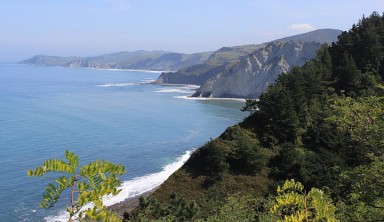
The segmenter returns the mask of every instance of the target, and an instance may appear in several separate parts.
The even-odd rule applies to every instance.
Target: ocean
[[[197,86],[185,85],[159,85],[151,84],[160,74],[159,72],[116,70],[98,70],[86,68],[70,68],[37,66],[14,64],[0,64],[0,221],[48,221],[65,220],[64,206],[69,203],[69,195],[64,195],[54,208],[47,210],[42,209],[38,206],[46,185],[54,180],[52,176],[41,177],[27,177],[27,170],[40,166],[47,158],[64,159],[64,153],[67,148],[79,156],[81,165],[97,159],[123,164],[128,172],[119,178],[123,181],[122,191],[118,196],[104,201],[108,206],[157,187],[189,158],[191,152],[213,138],[217,137],[228,127],[244,119],[247,114],[239,111],[244,102],[233,100],[192,99],[187,96],[193,93]]]

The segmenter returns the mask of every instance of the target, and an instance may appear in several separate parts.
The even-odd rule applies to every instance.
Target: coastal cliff
[[[333,29],[320,29],[306,33],[292,36],[257,45],[250,45],[230,47],[224,47],[212,53],[208,59],[202,64],[181,69],[175,72],[163,72],[155,83],[164,84],[194,84],[202,86],[193,95],[193,97],[241,98],[254,98],[258,96],[265,90],[267,86],[274,82],[279,74],[289,71],[292,67],[302,65],[307,61],[315,56],[315,52],[324,43],[330,44],[336,41],[339,34],[341,34],[341,30]]]
[[[258,50],[244,58],[239,62],[207,80],[193,95],[193,97],[240,98],[257,98],[270,84],[274,83],[276,78],[282,73],[287,73],[293,66],[301,66],[306,62],[314,57],[317,50],[321,47],[321,43],[313,42],[273,42]]]

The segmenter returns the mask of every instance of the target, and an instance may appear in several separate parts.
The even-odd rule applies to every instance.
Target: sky
[[[364,15],[368,16],[374,11],[384,13],[384,0],[241,0],[64,0],[0,0],[0,62],[16,62],[39,54],[63,56],[92,56],[121,51],[152,50],[162,50],[187,53],[213,51],[225,46],[230,46],[261,43],[322,28],[332,28],[346,31]]]

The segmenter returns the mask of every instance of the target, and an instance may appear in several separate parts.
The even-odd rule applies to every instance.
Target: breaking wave
[[[145,193],[154,189],[161,185],[164,181],[184,164],[189,158],[193,151],[193,150],[184,152],[186,153],[179,157],[178,157],[175,162],[169,164],[163,167],[162,171],[135,178],[131,180],[123,182],[119,189],[123,189],[118,195],[114,196],[107,196],[103,198],[103,202],[105,206],[110,206],[114,204],[119,203],[129,198],[135,197]],[[58,215],[54,216],[50,216],[43,218],[48,222],[63,222],[68,221],[69,215],[65,210],[61,210]],[[92,202],[84,207],[86,209],[92,206]]]

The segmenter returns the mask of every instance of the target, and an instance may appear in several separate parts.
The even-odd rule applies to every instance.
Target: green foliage
[[[280,154],[271,159],[270,162],[272,169],[271,175],[275,178],[284,180],[287,176],[293,178],[297,178],[302,179],[300,174],[306,155],[306,151],[303,147],[295,145],[291,143],[286,143],[281,145],[280,146]]]
[[[207,143],[193,154],[187,164],[192,164],[197,167],[198,171],[202,174],[218,178],[220,178],[227,173],[237,173],[254,175],[261,171],[267,164],[268,158],[272,155],[270,150],[262,147],[259,142],[254,133],[237,125],[230,127],[218,138]]]
[[[94,206],[93,208],[89,208],[83,212],[81,212],[84,217],[83,219],[78,219],[81,221],[93,221],[112,222],[121,222],[121,217],[120,219],[117,215],[110,211],[104,206]]]
[[[28,176],[45,176],[46,173],[53,172],[60,173],[62,176],[55,180],[57,185],[50,183],[47,187],[40,205],[42,208],[47,209],[53,207],[64,190],[71,189],[71,205],[66,208],[70,216],[69,221],[72,221],[77,218],[80,219],[84,218],[88,220],[105,221],[119,221],[118,217],[109,211],[103,206],[102,197],[106,195],[115,195],[122,191],[115,188],[121,184],[121,183],[117,176],[122,175],[125,171],[124,167],[119,164],[117,165],[107,161],[101,161],[97,160],[81,167],[78,172],[79,162],[79,158],[73,153],[66,149],[65,155],[66,161],[54,159],[50,159],[44,162],[42,166],[38,167],[33,170],[28,170]],[[91,201],[94,204],[94,208],[85,209],[81,208]]]
[[[229,158],[229,162],[232,170],[246,174],[254,175],[258,173],[266,166],[268,162],[268,158],[270,155],[267,150],[263,148],[257,143],[252,143],[248,140],[239,140],[236,146]]]
[[[243,129],[237,125],[227,129],[222,135],[221,138],[226,144],[228,148],[228,154],[227,161],[229,164],[230,168],[229,168],[232,172],[250,175],[254,175],[260,172],[266,165],[271,154],[270,150],[263,148],[257,139],[255,134],[248,130]]]
[[[249,111],[251,115],[257,110],[257,99],[246,99],[246,105],[245,103],[244,107],[241,108],[241,111]]]
[[[265,127],[266,131],[265,133],[275,138],[280,142],[295,142],[299,135],[299,119],[295,110],[292,94],[284,85],[278,82],[274,87],[270,87],[266,93],[260,96],[260,100],[257,105],[260,110],[260,114],[263,116],[266,121]]]
[[[221,177],[228,171],[229,167],[229,165],[226,160],[227,160],[228,152],[225,147],[219,145],[223,145],[216,142],[211,141],[204,145],[204,147],[197,154],[198,156],[202,158],[202,163],[201,167],[203,167],[203,170],[205,174],[215,177]]]
[[[171,200],[169,204],[164,204],[158,201],[156,198],[152,197],[147,198],[142,196],[140,199],[140,213],[131,215],[130,221],[141,221],[139,222],[146,221],[195,221],[196,218],[199,212],[200,208],[195,202],[189,202],[173,193],[169,196]]]
[[[342,213],[351,221],[380,221],[384,216],[384,211],[383,213],[384,205],[384,156],[376,157],[372,155],[368,155],[373,161],[367,165],[362,165],[350,170],[346,171],[341,174],[341,178],[342,190],[347,194],[343,205],[340,205]]]
[[[366,18],[364,17],[347,32],[343,32],[337,43],[332,45],[330,49],[332,58],[333,68],[340,71],[334,73],[334,78],[338,79],[337,90],[345,90],[348,95],[361,95],[363,91],[366,93],[367,86],[363,82],[368,79],[375,79],[376,83],[382,83],[384,75],[383,63],[384,59],[384,42],[383,38],[384,30],[384,19],[376,11]],[[376,95],[377,91],[373,90],[368,95]]]
[[[281,74],[273,85],[256,100],[247,100],[242,110],[251,112],[250,116],[240,124],[229,128],[217,139],[211,141],[196,151],[182,169],[155,193],[179,191],[185,198],[196,199],[201,207],[198,219],[213,221],[237,220],[244,221],[274,221],[278,220],[297,221],[336,221],[336,217],[343,221],[376,221],[383,218],[383,170],[384,106],[384,16],[374,13],[370,16],[362,19],[348,31],[342,33],[337,42],[330,46],[324,45],[318,52],[316,57],[301,67],[295,67],[288,73]],[[257,197],[272,191],[276,182],[290,178],[302,182],[309,191],[305,191],[303,185],[294,181],[287,181],[283,187],[278,189],[278,195],[271,212],[261,211],[252,211],[253,201],[259,201],[248,196],[230,196],[240,190],[251,193],[258,189]],[[327,190],[338,207],[337,211],[330,198],[322,191],[312,187],[320,187]],[[166,220],[175,220],[175,214],[167,214]]]
[[[324,46],[319,50],[315,58],[300,68],[293,68],[290,72],[279,76],[275,84],[269,87],[265,93],[261,95],[256,105],[258,109],[253,115],[254,125],[262,146],[272,149],[278,153],[270,160],[268,165],[272,170],[271,176],[276,179],[295,178],[311,186],[333,186],[337,184],[337,178],[329,173],[338,174],[346,167],[358,165],[367,161],[366,154],[370,152],[378,153],[382,152],[383,128],[382,120],[383,101],[380,96],[383,92],[381,85],[383,80],[379,73],[384,54],[381,49],[384,45],[384,19],[374,12],[369,18],[365,18],[349,31],[342,34],[337,42],[330,47]],[[371,53],[378,55],[380,59],[373,57]]]
[[[279,186],[277,190],[278,194],[276,198],[276,202],[272,208],[271,207],[271,212],[279,215],[280,219],[279,221],[289,221],[293,222],[310,221],[337,221],[335,215],[336,207],[332,203],[331,199],[322,191],[316,188],[312,188],[308,193],[304,190],[304,186],[300,182],[296,182],[293,180],[287,180],[282,187]]]
[[[218,209],[214,214],[203,220],[197,220],[199,221],[216,222],[220,222],[224,221],[229,222],[236,222],[240,221],[244,222],[251,221],[275,221],[279,218],[274,215],[268,214],[268,209],[271,207],[272,201],[264,198],[256,198],[249,195],[241,195],[240,193],[236,193],[226,198],[225,204]]]
[[[347,54],[343,55],[340,66],[335,68],[335,72],[338,77],[336,84],[337,84],[336,87],[342,89],[348,93],[346,94],[354,95],[354,93],[359,86],[360,85],[361,77],[361,71],[357,68],[354,60],[351,55]]]
[[[335,99],[331,107],[335,110],[335,114],[327,120],[334,122],[339,130],[349,134],[353,140],[373,149],[372,151],[380,152],[384,146],[384,97],[370,97],[354,99],[347,97],[340,97],[342,98]]]

